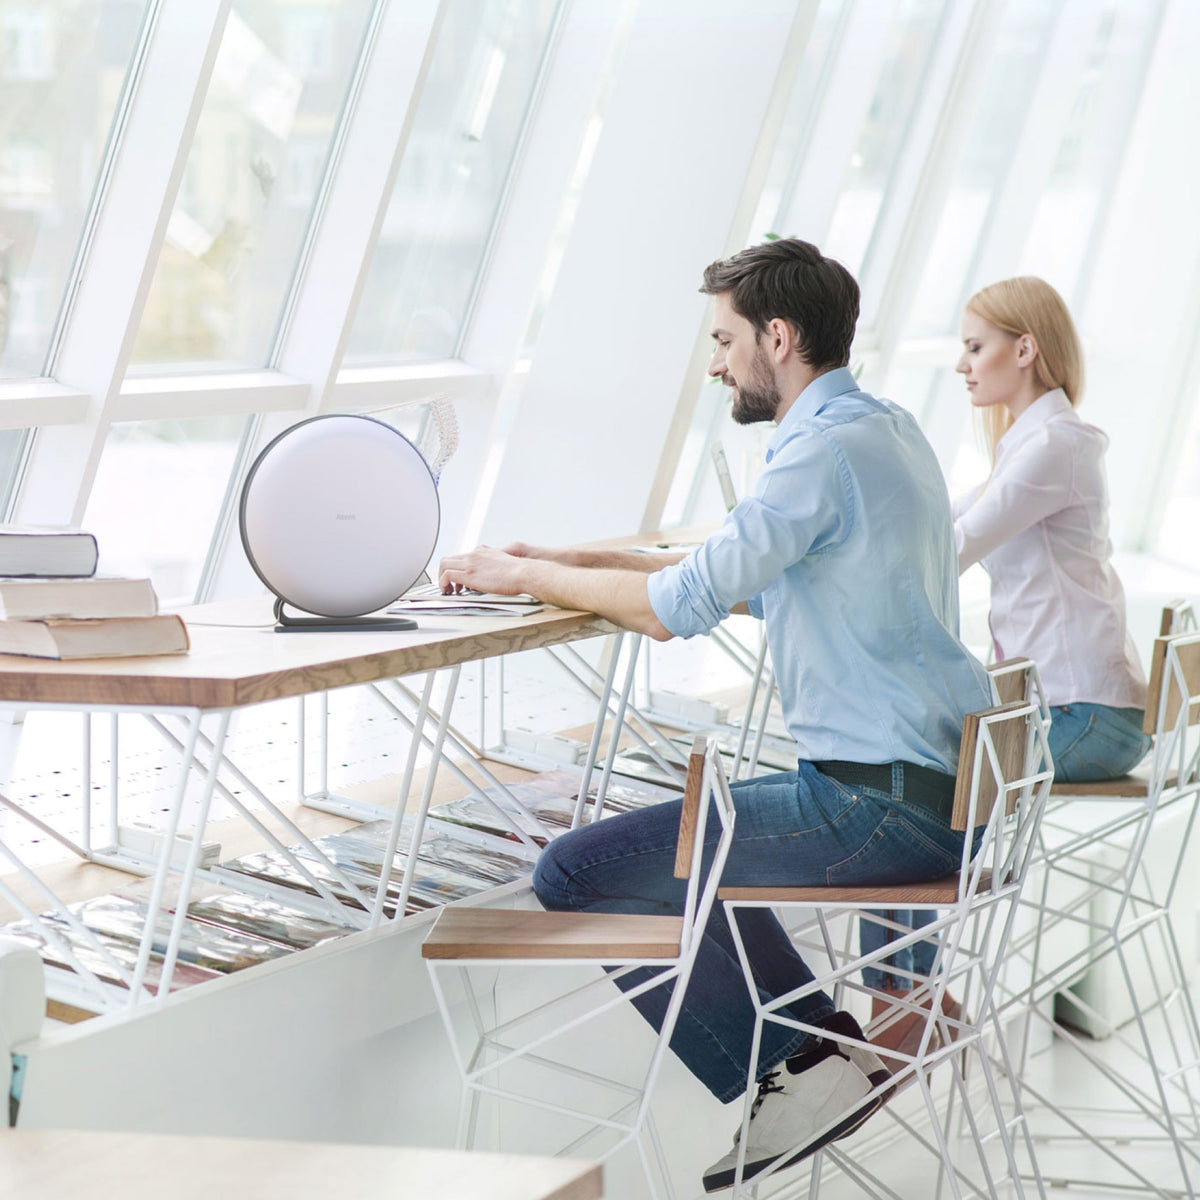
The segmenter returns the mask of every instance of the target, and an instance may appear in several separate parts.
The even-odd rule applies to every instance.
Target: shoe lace
[[[780,1076],[780,1071],[768,1072],[759,1082],[757,1095],[752,1104],[751,1113],[751,1121],[755,1118],[767,1095],[774,1093],[784,1093],[784,1087],[776,1082]]]

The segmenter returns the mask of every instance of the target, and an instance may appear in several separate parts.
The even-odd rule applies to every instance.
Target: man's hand
[[[518,557],[512,553],[481,545],[471,552],[444,558],[439,565],[439,585],[443,594],[451,594],[465,589],[509,595],[515,595],[525,590],[520,578],[522,565]]]
[[[533,549],[516,543],[506,551],[482,546],[468,553],[445,557],[439,565],[438,580],[442,593],[451,594],[464,588],[510,595],[525,592],[546,603],[573,610],[597,613],[626,628],[649,635],[657,640],[668,640],[672,635],[660,622],[649,601],[646,570],[638,570],[584,567],[513,552],[516,548]]]

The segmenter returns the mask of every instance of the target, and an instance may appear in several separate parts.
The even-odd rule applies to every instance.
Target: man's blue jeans
[[[958,867],[964,837],[932,810],[871,788],[844,785],[802,761],[796,771],[737,783],[731,787],[737,813],[734,839],[721,882],[728,886],[902,884],[936,878]],[[686,884],[672,876],[681,802],[671,801],[573,830],[548,844],[532,877],[536,894],[547,909],[680,915]],[[670,1047],[722,1103],[736,1098],[746,1087],[754,1015],[725,914],[718,903],[710,916]],[[768,1000],[812,981],[814,977],[769,909],[742,910],[738,919],[761,996]],[[784,1059],[803,1050],[811,1035],[769,1023],[764,1031],[756,1074],[759,1078]],[[813,1024],[835,1011],[829,997],[818,991],[789,1007],[788,1015]],[[665,986],[632,1001],[651,1024],[659,1029],[668,999]],[[706,832],[706,869],[720,832],[716,812],[710,811]],[[621,981],[628,988],[644,976],[635,971]]]
[[[1087,702],[1051,707],[1051,725],[1048,738],[1057,781],[1082,783],[1113,779],[1127,773],[1140,762],[1151,746],[1151,738],[1142,733],[1143,709],[1119,708]],[[877,989],[910,990],[915,984],[906,971],[921,976],[930,975],[937,948],[936,942],[930,939],[898,952],[884,962],[897,968],[895,973],[874,967],[863,969],[864,984]],[[879,948],[898,936],[885,927],[865,920],[860,923],[860,946],[863,954]],[[930,922],[936,913],[917,910],[881,910],[881,914],[901,926],[917,930]]]

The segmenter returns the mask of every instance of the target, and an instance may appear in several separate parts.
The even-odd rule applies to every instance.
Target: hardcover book
[[[155,616],[158,610],[157,599],[150,579],[98,576],[86,577],[48,577],[0,578],[0,620],[37,620],[49,618],[65,618],[82,619]]]
[[[160,655],[185,653],[189,647],[188,632],[182,619],[174,613],[155,616],[97,619],[0,620],[0,653],[56,659],[74,659]]]
[[[26,527],[0,524],[0,576],[91,576],[95,572],[98,559],[97,543],[94,535],[79,530],[48,527]]]

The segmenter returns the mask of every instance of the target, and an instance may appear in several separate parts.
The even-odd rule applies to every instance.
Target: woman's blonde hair
[[[1083,391],[1084,373],[1080,341],[1066,304],[1054,288],[1039,277],[1020,276],[990,284],[977,292],[966,302],[966,309],[1015,338],[1029,333],[1039,348],[1033,366],[1035,380],[1043,392],[1061,387],[1072,405],[1078,407]],[[982,416],[990,451],[994,460],[995,446],[1014,420],[1006,405],[995,404],[984,410]]]

